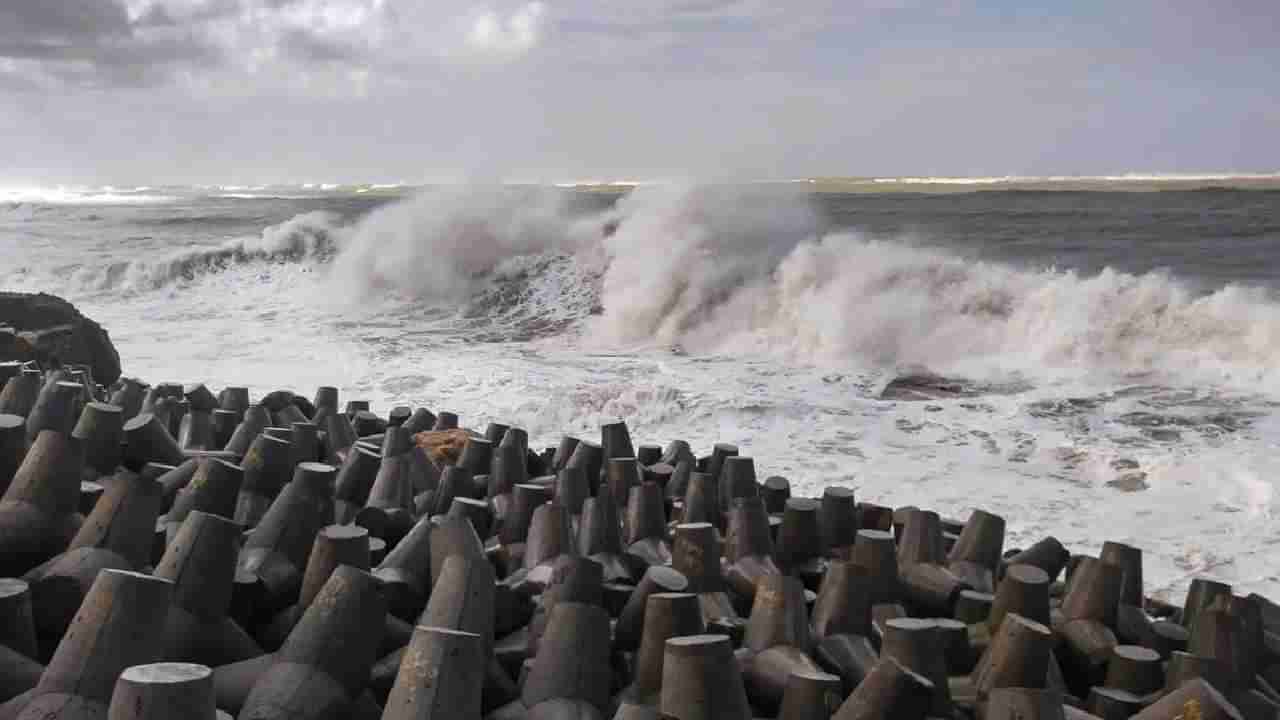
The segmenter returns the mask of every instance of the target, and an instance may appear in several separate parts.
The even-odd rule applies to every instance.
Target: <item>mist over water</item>
[[[623,415],[641,443],[686,438],[702,451],[718,440],[736,442],[755,457],[761,473],[788,475],[798,492],[817,493],[825,483],[851,484],[865,500],[932,506],[961,517],[978,505],[1007,516],[1013,544],[1051,533],[1086,550],[1112,538],[1144,547],[1152,581],[1173,591],[1199,570],[1256,590],[1280,589],[1267,558],[1275,531],[1277,353],[1280,349],[1280,262],[1266,252],[1280,236],[1280,194],[1265,192],[1159,193],[968,193],[952,196],[823,196],[799,186],[653,186],[612,194],[546,188],[457,187],[373,198],[338,193],[229,197],[164,190],[164,201],[13,206],[0,212],[0,287],[62,293],[108,327],[129,372],[149,379],[248,384],[257,392],[332,384],[383,409],[402,402],[458,411],[471,426],[498,419],[527,427],[538,443],[553,443],[561,432],[594,433],[599,422]],[[922,368],[956,379],[963,392],[923,403],[879,399],[881,389],[900,372]]]

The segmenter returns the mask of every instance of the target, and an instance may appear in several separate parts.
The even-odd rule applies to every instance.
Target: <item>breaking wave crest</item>
[[[583,211],[554,189],[474,188],[441,189],[377,208],[350,226],[328,213],[303,214],[253,237],[160,260],[122,263],[77,278],[96,287],[155,287],[249,262],[324,261],[327,296],[354,305],[375,298],[444,311],[481,339],[526,339],[572,331],[587,343],[630,346],[677,346],[698,353],[764,352],[806,363],[928,367],[969,373],[1104,370],[1130,374],[1164,372],[1246,382],[1269,380],[1280,345],[1280,306],[1263,290],[1229,286],[1204,295],[1165,273],[1135,275],[1109,270],[1090,276],[1052,269],[1023,269],[830,228],[801,192],[783,188],[639,187],[606,208]]]
[[[215,247],[203,247],[184,251],[155,260],[134,260],[115,263],[105,267],[84,267],[75,272],[73,283],[78,289],[99,290],[121,289],[130,290],[146,290],[159,288],[177,282],[192,280],[201,275],[255,262],[293,262],[309,260],[324,261],[330,258],[338,248],[338,238],[342,231],[337,214],[317,211],[298,215],[283,223],[267,227],[259,236],[233,239]]]
[[[620,204],[622,219],[618,232],[606,240],[610,258],[602,283],[602,316],[593,320],[593,334],[617,342],[677,344],[693,352],[769,352],[807,363],[929,367],[967,372],[1107,370],[1123,373],[1168,373],[1247,382],[1272,379],[1273,359],[1280,350],[1280,306],[1264,290],[1229,286],[1208,294],[1196,293],[1178,279],[1161,273],[1135,275],[1109,270],[1090,276],[1053,269],[1031,270],[963,258],[945,251],[826,230],[801,197],[680,193],[639,191]]]

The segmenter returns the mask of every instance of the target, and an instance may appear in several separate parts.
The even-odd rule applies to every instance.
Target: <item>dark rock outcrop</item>
[[[976,381],[963,378],[942,376],[925,369],[918,369],[901,373],[888,382],[879,395],[881,400],[914,401],[935,401],[972,398],[990,395],[1011,395],[1021,393],[1031,388],[1030,384],[1020,379],[1011,379],[998,382]]]
[[[81,364],[90,367],[95,382],[108,386],[120,377],[121,371],[119,356],[106,331],[99,324],[83,315],[69,302],[53,295],[0,292],[0,362],[15,360],[23,361],[36,360],[43,366],[58,364]]]

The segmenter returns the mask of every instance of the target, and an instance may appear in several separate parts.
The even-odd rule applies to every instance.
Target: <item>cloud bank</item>
[[[1274,68],[1280,61],[1280,7],[1268,0],[1236,0],[1212,7],[1188,0],[1028,5],[992,0],[798,0],[789,4],[758,0],[433,0],[0,0],[0,152],[0,181],[243,182],[408,179],[473,176],[555,180],[597,177],[1049,174],[1280,168],[1280,147],[1272,140],[1280,115]]]

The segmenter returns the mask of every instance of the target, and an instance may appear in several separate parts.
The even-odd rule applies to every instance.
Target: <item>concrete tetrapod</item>
[[[791,487],[788,479],[781,476],[769,476],[758,487],[758,492],[764,501],[767,512],[772,516],[781,515],[785,510],[787,501],[791,499]]]
[[[854,489],[837,486],[827,486],[823,492],[819,514],[819,529],[824,553],[829,557],[838,556],[855,543],[858,530]]]
[[[900,513],[903,517],[901,537],[899,538],[897,556],[899,577],[904,599],[908,605],[922,614],[944,617],[952,616],[955,603],[961,591],[969,588],[968,584],[940,563],[945,562],[940,518],[937,513],[913,508],[905,508],[895,513],[895,520]]]
[[[185,461],[180,465],[174,466],[161,463],[149,463],[143,466],[139,474],[156,480],[161,486],[163,490],[162,501],[162,512],[169,512],[178,493],[189,485],[199,467],[199,461],[204,458],[192,458]]]
[[[323,453],[325,461],[330,464],[343,465],[357,439],[354,428],[346,414],[337,411],[315,421],[317,425],[324,433]]]
[[[558,473],[566,467],[575,450],[580,440],[576,437],[565,435],[561,439],[552,458],[552,470]]]
[[[295,600],[301,587],[302,577],[317,533],[332,521],[334,515],[333,494],[333,467],[318,463],[301,463],[295,472],[294,479],[284,488],[246,540],[237,564],[236,591],[251,610],[269,615],[285,608]]]
[[[753,601],[758,583],[764,576],[781,574],[772,557],[773,544],[769,528],[769,521],[762,501],[758,496],[737,498],[728,517],[728,533],[725,543],[725,554],[726,564],[723,569],[724,578],[736,596],[737,606],[741,609],[749,608]]]
[[[559,558],[568,555],[576,555],[577,549],[573,539],[572,520],[567,508],[556,503],[544,503],[535,510],[527,537],[523,559],[523,570],[527,572],[526,581],[538,587],[544,587],[548,584],[552,571],[552,567]]]
[[[994,634],[1007,614],[1014,613],[1044,625],[1050,624],[1049,580],[1046,572],[1036,566],[1022,564],[1009,566],[997,588],[987,621],[991,633]]]
[[[379,452],[358,443],[352,446],[338,470],[335,481],[335,523],[348,524],[354,521],[358,512],[366,503],[381,466],[381,457]]]
[[[181,465],[186,459],[181,449],[161,418],[151,412],[144,412],[126,421],[123,426],[125,445],[123,463],[136,471],[149,462],[157,462],[174,466]]]
[[[696,461],[692,459],[682,459],[678,462],[673,464],[661,463],[673,469],[668,479],[664,490],[668,498],[675,502],[686,496]]]
[[[593,491],[600,483],[604,461],[604,449],[598,444],[588,440],[580,440],[577,444],[565,467],[577,468],[585,474],[588,484]]]
[[[607,708],[611,696],[612,676],[609,659],[609,617],[601,607],[577,602],[559,602],[551,609],[548,622],[521,695],[522,702],[529,708],[552,698],[566,698],[586,701],[602,712]]]
[[[812,643],[806,608],[804,587],[797,577],[769,574],[760,578],[743,642],[744,649],[750,653],[746,656],[743,670],[747,694],[753,705],[767,714],[774,714],[780,704],[790,676],[795,672],[816,672],[820,669],[807,654]]]
[[[1243,720],[1239,710],[1226,699],[1221,693],[1208,683],[1201,679],[1193,679],[1133,716],[1134,720],[1189,720],[1193,718],[1200,720]]]
[[[821,531],[820,503],[809,498],[790,498],[785,501],[782,519],[774,549],[775,562],[783,573],[799,576],[810,589],[816,590],[827,568]]]
[[[468,497],[454,497],[445,515],[461,517],[469,521],[478,536],[489,537],[493,524],[493,516],[492,509],[486,501]],[[573,521],[572,517],[570,521],[571,534],[573,531]],[[539,520],[535,512],[534,524]]]
[[[853,563],[866,569],[870,575],[869,591],[872,604],[901,602],[902,595],[895,541],[891,532],[871,529],[858,530],[850,557]]]
[[[86,469],[91,470],[99,476],[111,476],[124,458],[122,445],[124,420],[120,406],[97,402],[91,402],[86,404],[71,434],[83,446]]]
[[[155,481],[123,470],[111,482],[106,492],[69,545],[67,551],[28,573],[25,578],[31,585],[36,627],[41,646],[49,650],[62,638],[99,573],[104,569],[139,570],[149,564],[153,536],[160,505],[161,489]]]
[[[414,522],[412,465],[407,451],[382,459],[364,507],[358,510],[354,520],[358,524],[370,529],[371,534],[394,544],[407,535]],[[393,437],[393,432],[398,435],[403,433],[402,428],[394,428],[387,436],[388,440]]]
[[[714,477],[719,481],[724,463],[728,457],[739,455],[739,450],[737,446],[729,443],[715,443],[711,455],[707,460],[706,467],[706,472]],[[721,506],[727,509],[728,503],[722,500]]]
[[[199,664],[163,662],[130,667],[121,674],[114,689],[108,713],[107,720],[171,720],[180,718],[184,720],[230,720],[230,716],[215,709],[212,673],[208,667]]]
[[[673,568],[662,566],[653,566],[648,569],[620,612],[614,627],[613,646],[615,650],[634,651],[639,647],[642,637],[648,599],[651,595],[661,593],[685,593],[689,586],[689,580],[681,573]]]
[[[643,481],[643,470],[637,459],[633,457],[613,457],[606,460],[605,467],[605,481],[609,486],[615,498],[629,506],[632,488],[640,486]],[[626,534],[630,535],[629,528]]]
[[[668,638],[665,644],[662,682],[659,704],[660,715],[677,720],[746,720],[752,716],[742,677],[734,657],[732,645],[728,636],[708,634]]]
[[[565,507],[574,519],[576,532],[576,525],[583,509],[584,502],[590,495],[590,486],[584,471],[580,468],[561,468],[557,472],[553,495],[553,501]]]
[[[726,617],[737,618],[738,614],[726,593],[727,586],[721,573],[720,551],[716,528],[709,523],[700,522],[676,525],[672,567],[689,579],[688,591],[697,594],[704,620],[709,623]]]
[[[0,414],[0,497],[7,490],[15,474],[22,463],[27,451],[27,443],[25,437],[25,417],[9,414]]]
[[[155,570],[155,576],[174,582],[173,597],[165,625],[161,658],[168,661],[201,663],[212,667],[248,659],[262,654],[262,649],[228,614],[234,587],[233,583],[243,527],[225,517],[194,511],[188,515]]]
[[[4,703],[29,693],[37,686],[46,668],[30,656],[16,651],[5,645],[0,645],[0,703]]]
[[[79,443],[65,434],[49,430],[40,433],[26,453],[22,463],[0,502],[0,576],[19,576],[63,551],[79,529],[84,518],[78,513],[82,457]]]
[[[624,557],[618,508],[613,493],[607,484],[600,484],[595,497],[588,498],[584,504],[578,535],[578,545],[579,553],[603,565],[605,582],[625,581],[632,582],[636,574],[630,562]]]
[[[1066,720],[1063,695],[1060,691],[1035,688],[999,688],[991,691],[985,710],[985,720]]]
[[[383,720],[431,720],[435,718],[457,718],[461,720],[479,720],[481,716],[481,694],[485,661],[479,634],[437,627],[417,626],[405,654],[382,716]]]
[[[1087,694],[1087,688],[1102,682],[1106,666],[1118,641],[1113,630],[1117,617],[1123,574],[1121,568],[1092,557],[1081,557],[1068,581],[1067,592],[1062,601],[1061,612],[1066,621],[1057,631],[1063,640],[1063,667],[1072,690],[1083,695]]]
[[[655,444],[641,444],[636,447],[636,457],[643,467],[648,467],[660,462],[663,454],[663,450],[662,446]]]
[[[386,609],[376,578],[366,572],[350,566],[341,566],[335,570],[269,666],[256,681],[237,717],[241,720],[310,720],[348,716],[367,683],[380,640]]]
[[[995,575],[999,567],[1002,555],[1006,521],[1001,517],[980,509],[974,511],[966,523],[948,557],[948,567],[970,587],[983,592],[995,592]]]
[[[905,668],[897,660],[886,658],[878,662],[859,686],[844,702],[834,716],[834,720],[923,720],[927,715],[935,689],[928,679]]]
[[[261,405],[252,405],[245,409],[243,416],[224,449],[229,452],[241,457],[246,455],[255,439],[272,423],[269,411]]]
[[[856,688],[878,660],[878,656],[870,640],[872,633],[871,613],[876,587],[872,573],[863,566],[850,562],[837,560],[830,563],[813,608],[811,626],[818,643],[814,651],[817,658],[824,668],[839,675],[846,690]]]
[[[871,572],[864,567],[851,562],[838,560],[831,563],[822,581],[812,612],[812,629],[815,637],[824,638],[830,635],[846,634],[868,637],[871,632],[871,609],[875,599],[872,593]]]
[[[201,458],[197,461],[197,468],[189,484],[177,493],[164,520],[167,540],[171,542],[190,512],[198,511],[229,518],[234,517],[238,497],[243,479],[243,472],[240,466],[218,458]]]
[[[759,493],[753,457],[737,456],[736,452],[732,455],[726,455],[718,472],[714,467],[709,473],[716,477],[721,509],[731,509],[738,498],[758,497]]]
[[[603,570],[600,564],[590,559],[576,556],[563,556],[554,567],[550,583],[539,597],[539,601],[526,630],[528,639],[527,648],[529,655],[536,655],[540,647],[539,643],[548,626],[555,607],[562,603],[579,603],[602,607],[604,597]]]
[[[7,381],[0,393],[0,413],[15,415],[24,418],[24,436],[25,434],[25,418],[31,413],[40,392],[42,376],[38,369],[25,371]]]
[[[280,647],[331,576],[334,570],[340,566],[351,566],[367,572],[370,568],[369,535],[365,528],[352,525],[330,525],[322,529],[315,537],[302,579],[297,603],[281,611],[267,624],[257,631],[256,636],[264,649],[273,652]]]
[[[492,566],[482,559],[452,555],[445,559],[440,578],[423,613],[416,625],[475,633],[479,639],[479,652],[483,660],[480,666],[482,671],[492,654],[493,643],[495,582]],[[387,695],[399,673],[407,648],[400,648],[379,660],[372,669],[370,685],[375,694]]]
[[[289,441],[273,437],[264,433],[255,439],[239,465],[244,473],[233,519],[250,529],[256,527],[294,473],[292,462],[292,445]]]
[[[991,690],[1002,687],[1042,688],[1046,685],[1054,641],[1053,635],[1047,627],[1015,614],[1008,614],[999,628],[985,657],[974,671],[972,680],[980,708]]]
[[[705,632],[705,624],[702,619],[696,596],[686,593],[657,592],[646,596],[643,631],[635,661],[634,681],[625,696],[627,702],[642,705],[655,705],[659,702],[663,682],[667,640],[673,637],[700,635]]]
[[[86,720],[107,718],[109,704],[117,679],[128,667],[153,662],[158,658],[162,641],[160,634],[149,630],[157,619],[167,613],[173,584],[166,580],[129,571],[105,570],[98,575],[73,622],[78,630],[64,636],[25,707],[15,716],[20,720]]]
[[[885,622],[885,632],[881,646],[881,658],[894,658],[906,668],[928,679],[934,686],[930,714],[946,718],[954,712],[947,679],[948,675],[945,654],[937,651],[943,645],[941,633],[936,623],[931,620],[916,618],[898,618]]]
[[[829,720],[838,710],[844,699],[840,677],[822,672],[804,671],[796,671],[789,677],[777,720]]]
[[[7,647],[30,658],[37,658],[39,655],[34,623],[29,584],[21,579],[13,578],[0,578],[0,645]]]
[[[392,547],[373,574],[381,580],[390,611],[394,615],[408,622],[413,621],[422,610],[431,591],[431,537],[433,526],[429,518],[424,516],[411,529],[408,534]]]
[[[632,487],[630,491],[625,523],[626,529],[627,554],[636,558],[646,566],[665,565],[671,563],[671,547],[667,539],[666,519],[662,489],[656,483],[643,483]]]
[[[50,373],[49,379],[42,388],[34,405],[26,417],[26,434],[28,443],[33,441],[38,433],[44,430],[53,430],[69,435],[74,428],[81,411],[85,390],[81,383],[57,379],[58,373]]]
[[[123,419],[128,420],[140,412],[146,389],[145,385],[139,380],[135,378],[121,378],[118,382],[115,391],[110,394],[108,402],[121,408]]]
[[[685,523],[710,523],[720,530],[725,530],[725,515],[719,506],[717,485],[715,477],[707,473],[691,472],[683,497],[683,507],[681,521]]]

